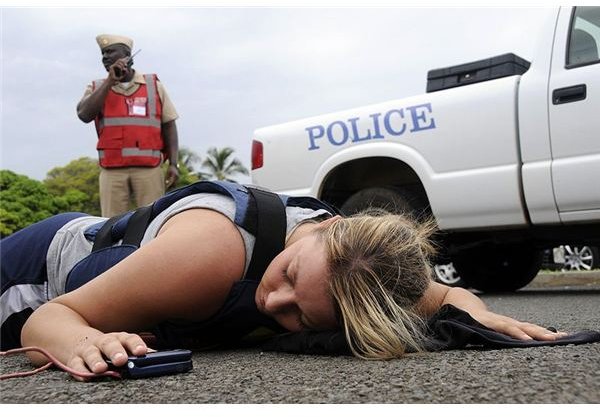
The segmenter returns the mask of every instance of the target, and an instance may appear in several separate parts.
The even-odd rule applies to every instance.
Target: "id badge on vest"
[[[128,112],[129,116],[147,116],[146,106],[147,102],[147,97],[135,97],[133,98],[127,98],[126,101],[128,108]]]

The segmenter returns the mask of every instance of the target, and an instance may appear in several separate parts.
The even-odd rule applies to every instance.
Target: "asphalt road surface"
[[[76,382],[63,372],[51,370],[30,377],[0,381],[0,403],[190,403],[197,404],[234,403],[468,403],[539,403],[596,404],[600,402],[600,342],[588,345],[496,350],[471,349],[409,355],[404,358],[390,361],[365,361],[349,357],[325,357],[262,352],[257,349],[193,354],[194,369],[190,373],[143,380],[104,381],[92,383]],[[482,296],[493,311],[571,332],[587,329],[600,330],[600,279],[575,282],[540,279],[516,294]],[[24,357],[0,357],[0,373],[28,370],[30,366]]]

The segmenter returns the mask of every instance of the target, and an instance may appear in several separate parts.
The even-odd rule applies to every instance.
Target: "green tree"
[[[248,170],[238,159],[232,156],[234,149],[229,147],[218,149],[216,147],[212,147],[207,152],[207,158],[202,163],[202,167],[207,168],[208,170],[207,176],[212,179],[233,181],[232,176],[239,174],[248,175]]]
[[[62,207],[48,191],[43,183],[39,181],[31,179],[26,176],[17,174],[8,170],[0,170],[0,236],[5,237],[31,224],[49,217],[62,211]]]
[[[88,213],[92,215],[100,215],[99,182],[99,167],[96,160],[88,157],[83,157],[72,161],[63,167],[56,167],[49,171],[44,183],[51,194],[56,197],[58,204],[63,207],[63,211],[78,211]]]

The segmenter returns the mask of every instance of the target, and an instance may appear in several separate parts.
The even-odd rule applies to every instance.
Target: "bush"
[[[19,175],[9,170],[0,170],[0,237],[5,237],[31,224],[49,217],[62,211],[55,199],[48,191],[43,183],[29,178],[23,175]]]

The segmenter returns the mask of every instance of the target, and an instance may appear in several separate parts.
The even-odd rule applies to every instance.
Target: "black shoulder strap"
[[[114,216],[105,221],[105,222],[95,235],[94,243],[92,248],[92,252],[108,247],[112,246],[113,242],[112,235],[112,229],[113,225],[117,223],[122,217],[126,215],[126,213],[120,215]]]
[[[150,221],[152,213],[153,205],[138,208],[130,217],[127,222],[127,226],[123,238],[122,244],[126,244],[139,246]],[[116,238],[113,239],[113,226],[122,218],[129,213],[126,213],[109,218],[98,231],[95,237],[92,252],[112,246],[115,242]]]
[[[277,194],[255,188],[248,187],[248,190],[253,199],[256,206],[257,228],[253,254],[245,277],[256,280],[260,280],[270,262],[278,254],[285,248],[285,238],[287,226],[285,207]]]
[[[145,232],[151,220],[153,205],[149,205],[140,208],[135,211],[129,220],[127,226],[123,239],[122,244],[131,244],[139,247]]]

